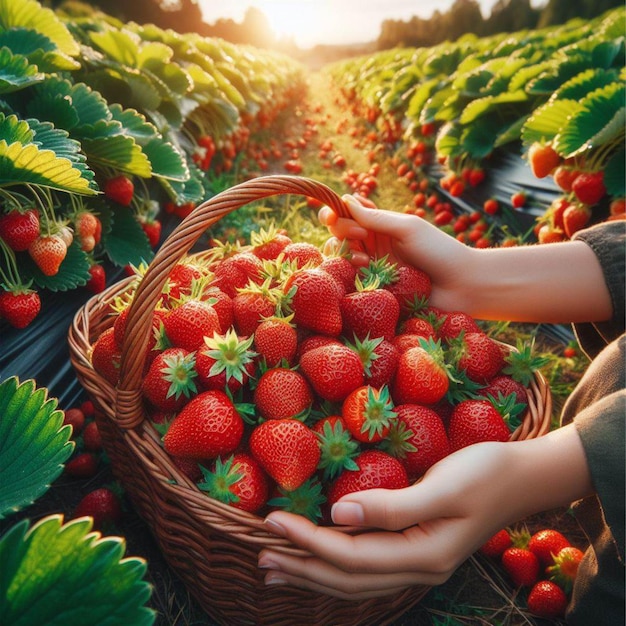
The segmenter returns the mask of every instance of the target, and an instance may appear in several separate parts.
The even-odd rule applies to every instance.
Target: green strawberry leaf
[[[24,144],[32,143],[34,138],[34,134],[32,129],[28,122],[23,120],[19,120],[16,115],[8,115],[6,116],[2,113],[0,113],[0,140],[4,140],[8,143],[18,142]]]
[[[579,110],[580,106],[577,101],[560,99],[561,100],[552,100],[536,109],[529,117],[522,129],[521,137],[524,144],[529,145],[537,141],[551,141],[560,131],[565,120]]]
[[[37,66],[30,64],[26,57],[18,54],[13,54],[9,48],[5,47],[0,47],[0,93],[7,93],[19,90],[44,80],[45,75],[39,72]]]
[[[19,383],[17,377],[11,377],[0,384],[0,475],[11,478],[0,481],[0,520],[31,504],[44,493],[63,470],[63,464],[72,454],[75,444],[70,440],[72,428],[63,425],[64,414],[57,408],[57,400],[47,397],[47,388],[37,388],[34,379]],[[0,557],[4,570],[7,566],[7,561]],[[6,614],[0,610],[4,621]],[[6,597],[0,590],[0,598]]]
[[[27,626],[32,624],[87,626],[118,624],[148,625],[154,623],[156,612],[144,606],[151,596],[151,586],[143,580],[146,571],[146,563],[143,559],[131,557],[124,558],[125,540],[119,537],[101,537],[99,533],[91,532],[92,521],[87,517],[64,523],[61,515],[49,515],[29,528],[29,521],[25,520],[14,526],[0,539],[0,560],[3,564],[0,580],[0,610],[4,626]]]
[[[40,287],[54,292],[59,291],[68,291],[80,286],[84,286],[90,278],[89,268],[90,264],[87,254],[82,250],[78,241],[75,239],[68,248],[66,257],[61,264],[58,273],[52,276],[48,276],[43,273],[29,256],[25,255],[23,262],[26,274]]]
[[[102,242],[106,252],[112,262],[120,266],[131,264],[138,267],[143,262],[149,263],[153,256],[153,252],[145,233],[131,211],[124,207],[111,209],[110,230],[102,235]]]
[[[146,178],[150,177],[151,173],[150,163],[146,155],[132,137],[119,134],[91,139],[85,138],[82,141],[83,148],[88,157],[89,162],[104,167],[109,167],[125,173]]]
[[[27,57],[32,65],[36,65],[39,70],[46,73],[51,73],[56,71],[73,70],[80,69],[80,64],[69,56],[59,51],[51,40],[44,34],[28,28],[15,28],[0,33],[0,47],[7,47],[15,54],[19,54]]]
[[[609,195],[616,197],[622,197],[626,196],[626,183],[624,175],[624,171],[626,171],[626,151],[622,148],[610,157],[604,169],[604,184]]]
[[[174,145],[165,141],[161,138],[154,138],[142,147],[143,151],[147,156],[151,163],[153,175],[179,181],[185,181],[189,179],[189,172],[184,158]]]
[[[179,181],[171,179],[158,178],[159,181],[176,204],[181,205],[190,202],[200,203],[205,197],[205,191],[203,183],[203,173],[192,163],[188,163],[190,174],[189,178],[184,181]]]

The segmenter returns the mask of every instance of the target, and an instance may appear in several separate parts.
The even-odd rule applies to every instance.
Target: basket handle
[[[117,390],[115,421],[122,428],[131,429],[140,425],[144,418],[141,388],[145,353],[152,325],[152,315],[171,270],[189,251],[204,232],[226,214],[251,202],[274,195],[297,194],[314,198],[333,209],[341,218],[349,216],[345,203],[337,194],[324,184],[304,177],[281,175],[270,175],[249,180],[225,190],[200,205],[174,229],[157,252],[138,288],[131,303],[126,326],[131,332],[126,332],[123,345],[120,372],[120,381]]]

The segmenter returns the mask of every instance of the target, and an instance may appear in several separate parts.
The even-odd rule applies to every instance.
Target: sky
[[[206,22],[212,23],[221,18],[232,19],[236,22],[241,22],[249,6],[255,6],[265,14],[275,35],[279,37],[291,36],[300,48],[309,48],[317,44],[346,44],[373,41],[379,36],[381,23],[386,19],[406,20],[415,15],[422,18],[429,18],[435,10],[447,12],[455,0],[227,0],[197,0]],[[483,15],[488,16],[496,0],[479,0]],[[542,3],[538,0],[533,5]]]

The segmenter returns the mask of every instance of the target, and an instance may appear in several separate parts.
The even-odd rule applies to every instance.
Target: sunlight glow
[[[254,4],[265,14],[272,29],[277,38],[293,37],[299,45],[307,46],[323,38],[325,25],[324,15],[327,3],[314,0],[255,0]]]

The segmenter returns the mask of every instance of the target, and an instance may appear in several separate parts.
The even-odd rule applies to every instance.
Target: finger
[[[333,226],[337,222],[338,216],[331,208],[327,206],[323,206],[318,212],[318,219],[321,224],[327,227]]]
[[[362,227],[369,230],[396,238],[403,234],[410,225],[415,224],[415,216],[394,211],[383,210],[367,207],[360,203],[354,196],[347,195],[343,197],[352,218]]]
[[[350,573],[342,570],[329,563],[313,557],[298,557],[268,550],[263,550],[259,558],[259,567],[267,569],[266,581],[274,581],[280,579],[287,581],[298,586],[304,585],[310,588],[314,586],[326,593],[338,592],[349,597],[360,596],[364,594],[386,594],[393,593],[401,589],[419,584],[433,584],[433,579],[430,575],[413,572],[396,572],[382,576],[380,574]]]

